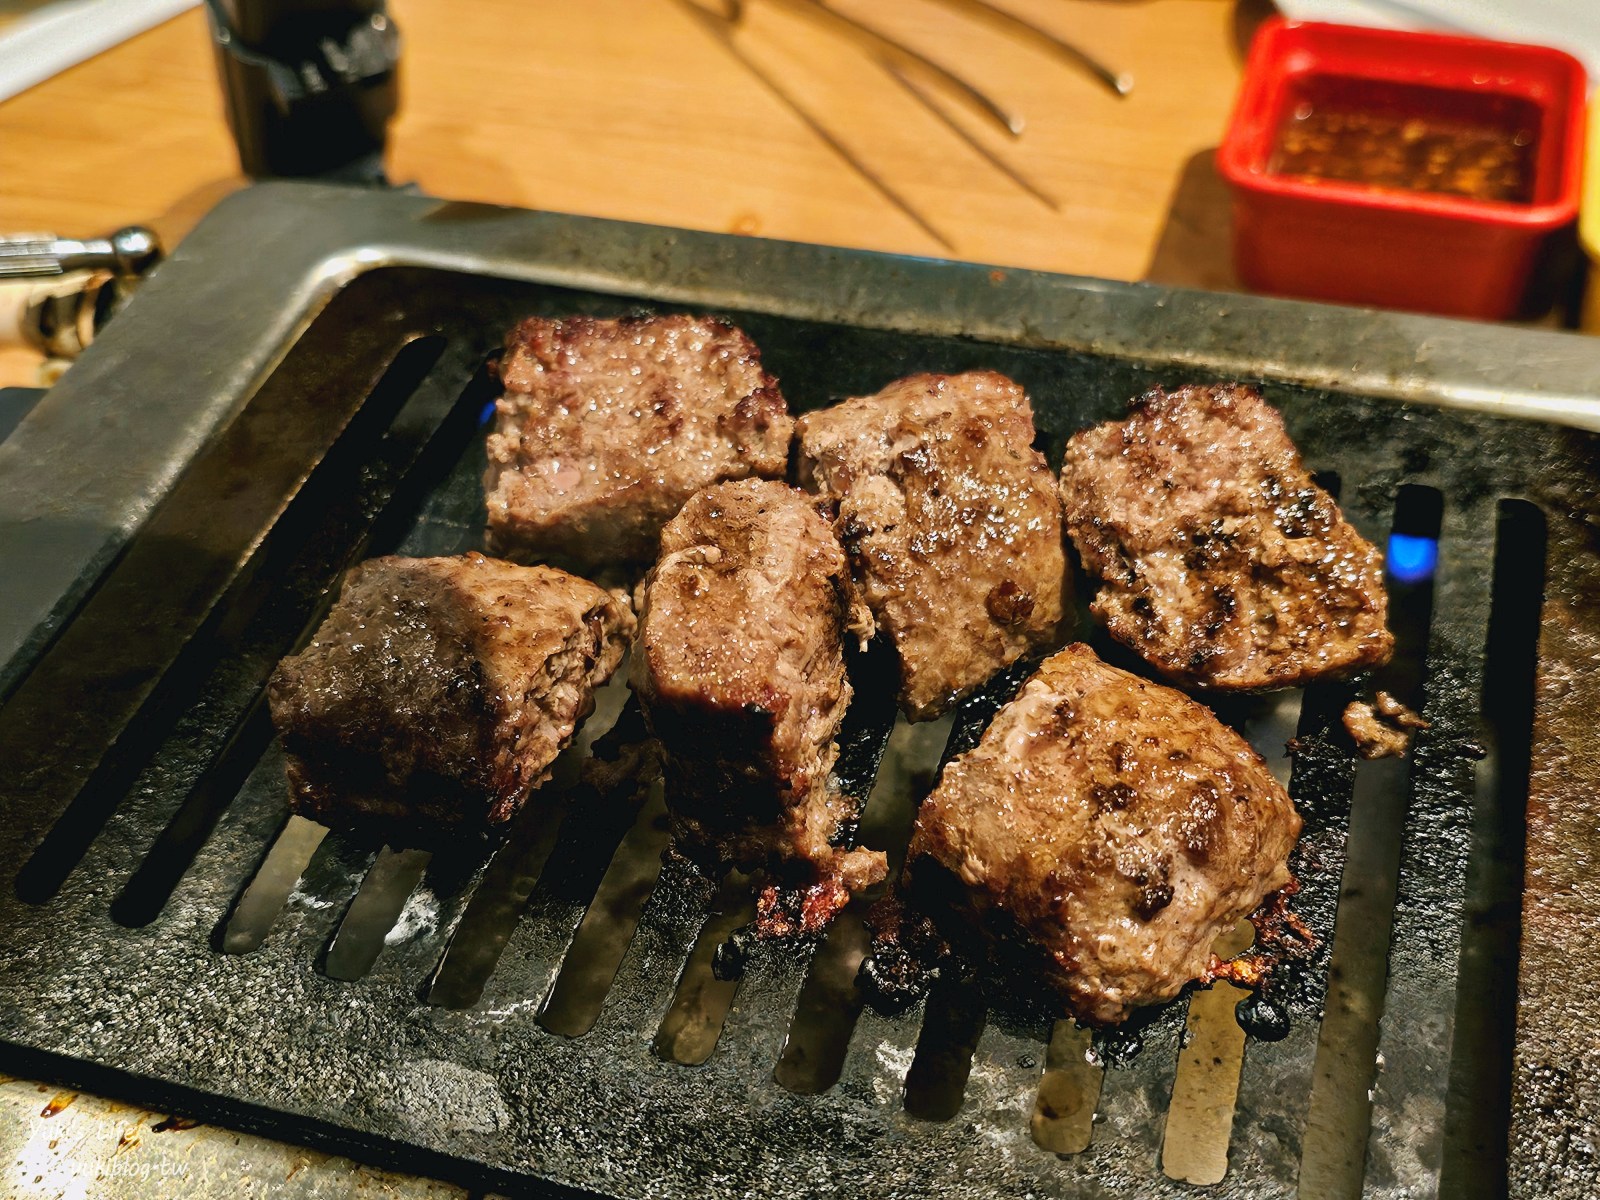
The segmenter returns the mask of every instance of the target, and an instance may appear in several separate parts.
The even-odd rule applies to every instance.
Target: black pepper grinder
[[[358,183],[386,184],[383,163],[387,126],[397,107],[398,34],[382,0],[205,0],[215,41],[228,119],[237,144],[243,171],[253,177],[319,177]]]

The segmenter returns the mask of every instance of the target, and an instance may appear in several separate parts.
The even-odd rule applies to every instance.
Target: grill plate
[[[545,1032],[536,1019],[606,859],[606,838],[563,833],[480,999],[464,1010],[427,1005],[420,997],[483,868],[481,848],[437,852],[370,973],[351,983],[324,975],[327,947],[377,847],[328,836],[259,951],[220,954],[220,926],[285,820],[282,764],[259,708],[261,678],[314,620],[344,564],[377,552],[442,553],[478,545],[484,360],[516,317],[661,309],[659,289],[601,292],[400,266],[359,276],[336,293],[225,431],[212,439],[0,711],[1,828],[20,861],[51,836],[0,900],[0,1028],[7,1066],[495,1187],[540,1183],[609,1195],[920,1194],[935,1180],[943,1195],[1185,1195],[1159,1164],[1186,1003],[1167,1005],[1141,1031],[1142,1051],[1106,1072],[1089,1149],[1062,1157],[1035,1146],[1028,1127],[1051,1030],[936,995],[944,1043],[976,1042],[960,1111],[944,1122],[910,1117],[900,1099],[925,1014],[860,1015],[836,1085],[820,1095],[793,1095],[772,1078],[807,967],[802,953],[766,950],[752,960],[709,1061],[685,1068],[650,1051],[705,916],[711,890],[671,863],[654,890],[592,1031],[576,1039]],[[1588,682],[1573,673],[1596,635],[1595,438],[1574,430],[1266,381],[1265,387],[1313,469],[1338,475],[1343,508],[1368,538],[1386,538],[1403,485],[1437,490],[1444,507],[1440,560],[1419,654],[1401,662],[1423,686],[1432,725],[1407,766],[1354,766],[1326,732],[1346,693],[1324,686],[1306,693],[1292,790],[1307,816],[1300,909],[1326,941],[1283,1042],[1246,1044],[1222,1197],[1433,1194],[1449,1134],[1464,1145],[1505,1124],[1506,1001],[1477,1003],[1505,968],[1506,902],[1514,929],[1520,879],[1495,864],[1517,788],[1496,786],[1496,769],[1530,745],[1536,780],[1528,851],[1577,862],[1564,805],[1595,804]],[[1190,362],[990,335],[981,340],[783,316],[770,305],[706,304],[748,330],[797,409],[872,390],[911,370],[1001,369],[1029,388],[1053,466],[1070,431],[1113,415],[1144,387],[1219,378]],[[1537,1167],[1543,1195],[1588,1195],[1595,1116],[1590,995],[1558,990],[1555,1006],[1523,1016],[1511,1178]],[[1535,727],[1513,701],[1482,703],[1490,613],[1497,523],[1502,497],[1526,497],[1547,520],[1551,585]],[[1542,1000],[1570,972],[1559,935],[1591,885],[1534,877],[1521,949]],[[1345,904],[1395,885],[1394,923],[1334,925],[1354,805]],[[639,796],[570,792],[585,825],[624,827]],[[1330,953],[1342,965],[1333,993],[1339,1039],[1319,1049],[1318,1013]],[[1260,705],[1226,714],[1249,730],[1270,728]],[[1404,823],[1397,864],[1386,865],[1386,823]],[[1374,1076],[1355,1030],[1374,1035],[1383,1068]],[[1458,1004],[1475,1039],[1451,1057]],[[107,670],[106,647],[121,657],[109,688],[80,690]],[[128,597],[140,598],[152,617],[129,631]],[[982,726],[982,705],[957,722],[957,739]],[[222,529],[215,513],[255,481]],[[1534,595],[1538,580],[1509,581],[1501,592]],[[1482,1179],[1446,1179],[1446,1191],[1469,1193]],[[1469,972],[1457,983],[1465,914]],[[1515,661],[1490,678],[1514,691]]]

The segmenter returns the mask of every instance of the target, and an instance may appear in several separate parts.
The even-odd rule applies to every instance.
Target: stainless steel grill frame
[[[758,954],[703,1068],[662,1061],[648,1049],[706,913],[707,890],[672,864],[656,886],[592,1032],[570,1040],[534,1022],[610,849],[540,878],[484,996],[462,1010],[427,1005],[418,996],[482,874],[482,848],[436,853],[421,881],[433,927],[381,947],[364,979],[331,978],[326,943],[379,848],[331,837],[318,847],[286,915],[254,954],[220,954],[218,928],[283,822],[279,768],[259,704],[259,678],[306,624],[344,564],[370,548],[451,549],[473,536],[475,413],[490,392],[479,366],[517,313],[678,305],[729,313],[749,327],[798,404],[808,407],[912,368],[994,363],[1024,378],[1055,440],[1148,383],[1235,377],[1262,381],[1315,468],[1338,474],[1346,509],[1371,537],[1386,534],[1403,488],[1431,489],[1443,499],[1442,559],[1410,664],[1434,725],[1408,767],[1354,770],[1331,730],[1342,691],[1310,689],[1299,717],[1294,792],[1309,814],[1303,905],[1330,942],[1329,1020],[1318,1026],[1327,956],[1296,1002],[1300,1018],[1284,1043],[1248,1043],[1221,1196],[1470,1195],[1493,1183],[1499,1137],[1517,1195],[1592,1195],[1600,1105],[1596,952],[1571,942],[1599,915],[1600,750],[1589,720],[1600,684],[1584,672],[1600,639],[1597,455],[1600,344],[1580,337],[732,238],[305,185],[265,185],[228,200],[185,244],[0,451],[0,695],[0,835],[14,850],[0,907],[0,1062],[119,1094],[472,1181],[622,1195],[795,1194],[1186,1194],[1160,1171],[1162,1133],[1185,1016],[1179,1001],[1144,1028],[1144,1052],[1107,1073],[1089,1149],[1062,1157],[1038,1149],[1027,1129],[1050,1032],[1015,1017],[973,1021],[958,995],[930,999],[949,1043],[975,1042],[961,1107],[945,1122],[907,1116],[899,1095],[926,1013],[859,1017],[837,1084],[818,1097],[791,1094],[771,1078],[805,973],[804,955]],[[1515,609],[1517,559],[1496,576],[1497,553],[1532,536],[1502,500],[1529,501],[1549,546],[1522,573],[1548,565],[1536,672],[1499,669],[1491,616]],[[1492,987],[1520,952],[1522,1000],[1515,1039]],[[1496,1126],[1491,1060],[1507,1059],[1512,1119]],[[1528,763],[1527,890],[1521,891],[1521,762]],[[1523,586],[1524,626],[1540,612],[1536,580]],[[1333,919],[1368,905],[1393,923]],[[981,703],[957,724],[957,739],[982,725]]]

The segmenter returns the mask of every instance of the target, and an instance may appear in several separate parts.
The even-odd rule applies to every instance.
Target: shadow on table
[[[1167,220],[1143,276],[1147,282],[1224,291],[1243,291],[1232,262],[1231,196],[1215,165],[1216,148],[1208,148],[1191,156],[1180,171],[1169,206]],[[1271,0],[1235,0],[1232,23],[1232,51],[1241,65],[1260,25],[1277,11]]]
[[[1182,167],[1169,206],[1166,222],[1142,278],[1160,284],[1226,291],[1242,290],[1233,266],[1230,206],[1230,194],[1215,165],[1215,149],[1207,149],[1193,155]]]

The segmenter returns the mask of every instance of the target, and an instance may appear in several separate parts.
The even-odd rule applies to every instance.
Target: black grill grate
[[[1551,554],[1566,556],[1563,612],[1594,625],[1592,496],[1551,498],[1560,481],[1594,478],[1596,441],[1568,430],[1280,386],[1266,387],[1313,468],[1337,476],[1346,513],[1374,541],[1412,525],[1419,495],[1442,509],[1438,572],[1425,586],[1392,580],[1403,648],[1387,683],[1423,702],[1432,724],[1407,763],[1354,764],[1334,732],[1348,688],[1329,685],[1224,710],[1283,773],[1285,736],[1299,734],[1291,788],[1306,817],[1299,905],[1325,949],[1288,1000],[1295,1020],[1283,1041],[1242,1043],[1225,1004],[1174,1002],[1101,1048],[1102,1072],[1081,1032],[990,1013],[957,981],[895,1018],[862,1009],[849,981],[864,944],[852,912],[817,954],[761,949],[736,987],[712,978],[709,949],[746,917],[738,888],[718,891],[661,857],[660,798],[631,784],[586,788],[569,768],[488,863],[482,846],[398,853],[285,818],[283,768],[259,699],[265,673],[316,621],[343,566],[375,552],[451,553],[480,544],[481,411],[494,389],[482,365],[517,316],[628,311],[630,300],[398,267],[361,276],[334,298],[231,426],[212,442],[0,713],[0,837],[17,851],[0,905],[0,1029],[9,1065],[470,1181],[554,1185],[611,1195],[873,1194],[1174,1196],[1221,1176],[1216,1196],[1422,1196],[1437,1191],[1447,1124],[1464,1143],[1507,1128],[1512,1054],[1505,980],[1521,885],[1511,839],[1526,794],[1534,622],[1544,553],[1527,553],[1526,514],[1546,514]],[[994,367],[1026,384],[1054,465],[1065,437],[1150,385],[1204,378],[1141,361],[728,314],[754,337],[797,408],[869,391],[910,370]],[[896,725],[881,662],[856,662],[858,694],[843,774],[869,788],[887,741],[889,763],[863,822],[863,838],[898,852],[915,790],[931,781],[944,731]],[[952,722],[950,748],[970,743],[994,707],[990,697]],[[633,719],[617,686],[590,730]],[[1501,571],[1494,571],[1497,521],[1504,497],[1522,498],[1524,520],[1501,521]],[[1499,630],[1485,678],[1491,603]]]

